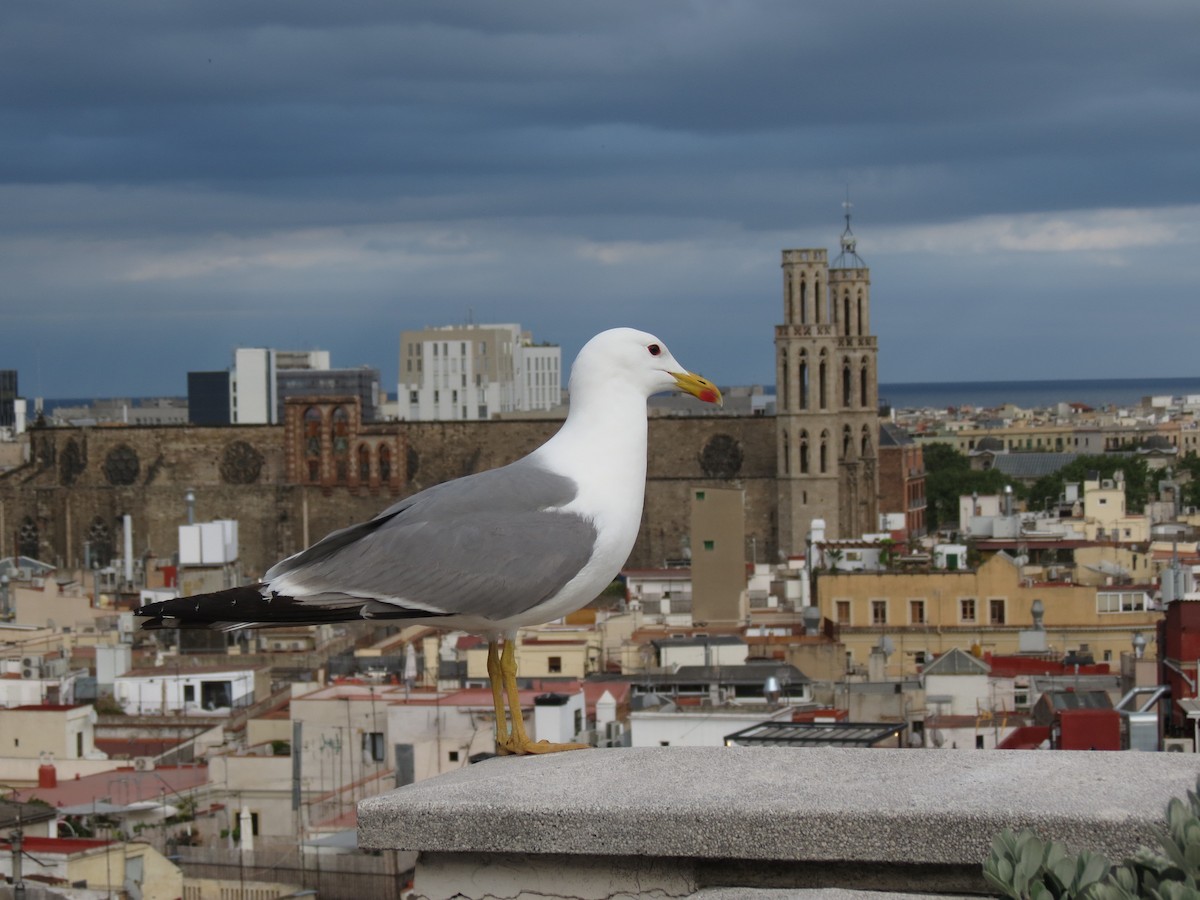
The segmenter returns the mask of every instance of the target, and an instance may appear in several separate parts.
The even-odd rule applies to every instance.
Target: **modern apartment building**
[[[317,350],[305,351],[288,351],[263,348],[237,348],[234,357],[234,366],[230,380],[230,421],[234,424],[279,424],[282,406],[278,391],[278,373],[283,370],[330,370],[330,351]]]
[[[401,417],[410,420],[485,420],[502,413],[548,410],[562,403],[561,349],[558,345],[538,344],[516,324],[467,324],[401,332],[398,407]]]
[[[379,370],[373,367],[331,368],[329,351],[285,351],[262,348],[241,348],[235,351],[233,368],[228,371],[188,372],[188,419],[194,425],[250,424],[283,424],[285,400],[295,397],[357,397],[361,404],[362,422],[375,422],[382,402]]]
[[[277,422],[284,423],[284,403],[288,398],[348,396],[358,397],[361,403],[362,422],[374,422],[378,420],[381,401],[379,370],[368,365],[356,368],[284,369],[276,372],[277,403],[275,413]]]
[[[4,369],[0,371],[0,427],[13,427],[17,424],[15,406],[18,395],[18,370]]]

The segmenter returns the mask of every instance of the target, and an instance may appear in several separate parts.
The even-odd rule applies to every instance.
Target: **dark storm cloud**
[[[518,321],[572,353],[593,330],[619,321],[661,328],[685,357],[731,382],[771,379],[770,327],[779,318],[778,251],[784,246],[836,246],[841,199],[851,184],[861,251],[872,266],[885,379],[1006,377],[1011,346],[960,352],[978,321],[1014,342],[1037,311],[1099,331],[1141,291],[1145,312],[1194,291],[1197,193],[1193,154],[1200,132],[1199,9],[1191,2],[934,3],[520,2],[75,2],[8,2],[0,11],[0,301],[12,326],[0,342],[0,366],[27,366],[32,346],[71,348],[58,380],[40,376],[46,392],[71,393],[71,379],[126,393],[181,390],[187,368],[222,368],[235,344],[329,346],[339,364],[376,363],[392,381],[399,329],[462,319]],[[88,376],[97,336],[142,347],[157,381],[139,381],[138,367],[105,367],[107,382]],[[1141,349],[1128,374],[1170,374],[1153,327],[1118,329]],[[1075,374],[1112,374],[1082,351],[1033,358],[1048,377],[1057,361]]]

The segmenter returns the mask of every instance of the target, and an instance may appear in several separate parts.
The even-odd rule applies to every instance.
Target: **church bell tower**
[[[824,519],[828,538],[853,538],[878,529],[877,504],[878,485],[876,448],[878,431],[877,341],[870,333],[870,270],[857,254],[848,204],[840,254],[830,266],[825,249],[789,249],[782,252],[784,319],[775,329],[779,506],[779,547],[783,553],[802,554],[813,519]]]

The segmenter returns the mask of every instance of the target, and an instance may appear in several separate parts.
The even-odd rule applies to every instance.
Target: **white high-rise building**
[[[558,345],[538,344],[516,324],[472,324],[405,331],[401,333],[398,396],[398,412],[407,420],[484,420],[500,413],[548,410],[562,403],[561,349]]]
[[[234,355],[234,367],[230,375],[230,422],[236,424],[278,424],[277,371],[286,369],[327,370],[331,368],[329,350],[290,351],[261,348],[238,348]]]

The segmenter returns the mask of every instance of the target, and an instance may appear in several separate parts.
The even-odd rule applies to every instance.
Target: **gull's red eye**
[[[653,356],[659,356],[662,352],[660,344],[652,344],[648,346],[649,353]]]

